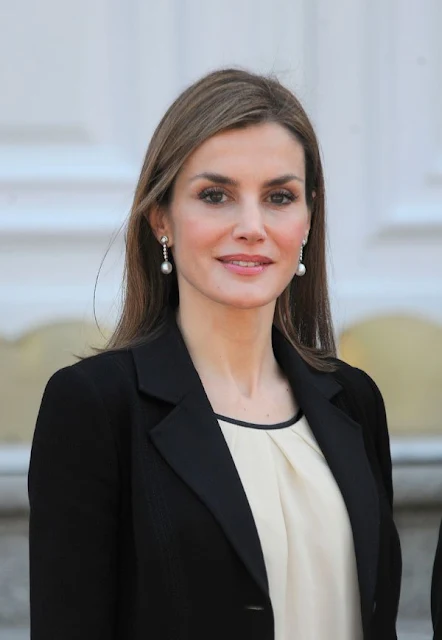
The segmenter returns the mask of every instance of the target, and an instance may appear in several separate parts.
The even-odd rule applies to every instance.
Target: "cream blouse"
[[[236,466],[253,514],[264,555],[275,622],[275,640],[363,640],[358,584],[352,532],[344,502],[331,472],[305,418],[302,414],[299,419],[276,425],[256,425],[236,422],[218,415],[218,421]]]

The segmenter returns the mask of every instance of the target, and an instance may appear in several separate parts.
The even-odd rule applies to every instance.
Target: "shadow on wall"
[[[427,435],[442,434],[442,327],[418,318],[399,316],[388,316],[369,319],[344,331],[339,340],[340,357],[351,364],[363,369],[372,376],[382,391],[386,404],[390,430],[393,435]],[[40,327],[15,342],[0,341],[0,442],[7,443],[30,442],[44,387],[51,375],[60,368],[75,362],[77,357],[93,353],[88,345],[103,346],[106,340],[95,325],[78,322],[65,322]]]
[[[13,342],[0,339],[0,442],[6,444],[30,442],[34,429],[38,411],[45,385],[53,373],[62,367],[72,364],[78,360],[78,356],[90,355],[94,350],[89,346],[102,347],[106,341],[106,333],[101,334],[95,325],[76,322],[63,322],[40,327]]]
[[[442,434],[442,327],[421,318],[402,316],[389,316],[369,319],[344,331],[339,340],[339,355],[345,361],[366,371],[377,383],[384,397],[391,434],[397,436]]]

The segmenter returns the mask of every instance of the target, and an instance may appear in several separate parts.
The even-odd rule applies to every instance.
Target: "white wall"
[[[442,2],[436,0],[225,0],[221,3],[208,0],[78,0],[74,3],[40,0],[36,3],[2,0],[0,28],[0,336],[12,338],[37,325],[58,318],[91,317],[94,280],[111,236],[126,217],[147,141],[166,106],[180,90],[203,73],[222,65],[240,65],[259,71],[274,72],[301,96],[317,127],[324,152],[328,193],[334,307],[339,328],[380,311],[406,310],[442,320],[442,47],[440,37]],[[122,242],[121,233],[104,265],[97,292],[97,310],[102,321],[111,316],[120,278]]]

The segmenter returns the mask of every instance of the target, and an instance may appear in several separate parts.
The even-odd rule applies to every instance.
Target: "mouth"
[[[261,273],[273,263],[273,261],[267,257],[255,255],[251,256],[240,254],[242,255],[236,255],[224,256],[218,259],[223,265],[228,270],[239,275],[255,275]]]
[[[272,263],[271,259],[265,256],[258,255],[236,254],[234,255],[229,255],[218,258],[219,261],[226,263],[236,264],[240,266],[254,266],[267,265]]]

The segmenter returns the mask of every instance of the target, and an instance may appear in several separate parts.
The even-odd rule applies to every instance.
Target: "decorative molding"
[[[13,102],[9,98],[0,135],[1,186],[6,187],[48,183],[60,187],[71,184],[127,185],[135,180],[140,159],[137,145],[136,99],[132,68],[136,53],[132,29],[136,19],[138,0],[115,0],[108,2],[93,0],[86,23],[80,16],[84,16],[85,3],[80,3],[76,8],[52,10],[49,5],[39,11],[51,11],[45,16],[40,16],[29,43],[24,35],[32,23],[23,21],[16,11],[11,12],[11,32],[16,30],[20,44],[35,49],[24,53],[35,58],[35,64],[24,67],[25,81],[15,80],[11,87],[11,94],[17,93],[17,109],[13,111]],[[51,63],[51,44],[57,43],[57,48],[52,53],[59,56],[60,64],[67,63],[66,73]],[[30,111],[19,108],[34,96],[36,103],[35,109]],[[43,92],[33,95],[41,76]],[[83,40],[81,49],[75,49],[79,37]],[[49,32],[54,38],[54,43],[46,38]],[[48,70],[37,65],[48,65]]]
[[[375,0],[368,12],[367,28],[370,34],[378,34],[369,41],[366,54],[367,88],[367,118],[370,124],[367,140],[367,168],[369,175],[369,200],[367,211],[371,221],[371,240],[382,240],[408,236],[432,237],[434,233],[442,234],[442,193],[439,188],[442,183],[442,125],[440,113],[442,97],[437,80],[442,72],[441,43],[437,26],[442,18],[442,4],[437,0],[429,0],[424,11],[417,3],[395,1],[386,4],[380,0]]]
[[[23,145],[16,147],[0,145],[0,164],[2,168],[0,176],[0,188],[5,189],[38,187],[39,189],[53,187],[59,192],[72,187],[101,190],[105,188],[114,191],[134,185],[140,168],[126,151],[115,144],[83,145],[45,145],[36,147]]]
[[[56,33],[67,32],[65,53],[76,72],[72,80],[64,74],[59,85],[51,86],[54,96],[39,97],[37,113],[20,110],[17,115],[9,109],[8,118],[0,130],[0,242],[16,246],[34,239],[33,255],[36,259],[40,241],[42,252],[47,252],[44,240],[67,240],[78,243],[109,239],[120,227],[129,210],[147,139],[141,132],[152,129],[153,123],[149,109],[142,113],[138,108],[138,89],[144,78],[133,73],[138,59],[137,42],[133,35],[139,24],[137,13],[142,3],[138,0],[95,1],[88,8],[88,19],[85,24],[82,2],[75,8],[57,10],[41,18],[41,28],[34,32],[29,46],[42,48],[42,56],[36,57],[37,65],[46,60],[49,45],[45,38],[45,25]],[[75,98],[66,113],[57,111],[57,95],[63,91],[64,83],[69,83],[69,91]],[[82,56],[71,46],[79,31],[87,40],[82,43]],[[26,99],[26,86],[17,81],[12,87]],[[59,21],[76,14],[82,18],[63,25]],[[150,104],[154,104],[162,90],[159,86],[150,97]],[[19,16],[15,11],[11,14],[12,28],[16,29]],[[46,69],[36,66],[35,73],[44,75]],[[3,253],[2,265],[8,259]],[[29,288],[35,286],[30,277]],[[44,113],[45,100],[48,108]]]
[[[235,19],[231,20],[233,7],[230,2],[214,4],[176,2],[176,19],[179,23],[180,27],[177,33],[180,59],[181,83],[188,84],[207,72],[219,67],[237,66],[265,73],[274,73],[280,77],[282,81],[301,93],[310,91],[314,84],[311,76],[313,72],[310,56],[316,28],[317,0],[304,0],[294,3],[288,3],[284,0],[274,0],[271,12],[267,0],[256,0],[251,11],[250,0],[237,0],[234,7]],[[213,24],[220,36],[213,39]]]
[[[116,236],[116,241],[123,242],[125,219],[112,215],[107,211],[81,209],[81,211],[65,208],[59,216],[44,211],[24,212],[17,216],[7,215],[0,213],[0,236],[2,241],[21,240],[28,238],[40,241],[45,238],[58,239],[66,239],[70,241],[78,241],[96,239],[110,239]]]
[[[408,205],[399,205],[390,209],[387,213],[383,221],[378,221],[375,233],[371,236],[370,241],[374,238],[378,241],[388,241],[401,238],[409,238],[414,241],[442,236],[442,193],[440,201],[424,202]],[[442,182],[442,173],[440,178]]]

